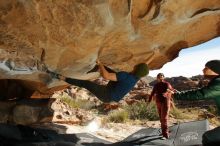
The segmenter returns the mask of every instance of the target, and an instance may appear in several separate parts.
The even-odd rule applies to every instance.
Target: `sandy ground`
[[[132,134],[145,127],[141,126],[133,126],[129,124],[111,123],[110,123],[104,127],[100,127],[94,128],[97,126],[93,126],[95,125],[93,122],[92,126],[88,125],[89,126],[82,126],[66,125],[67,127],[67,131],[65,132],[69,134],[72,133],[89,133],[101,139],[103,139],[111,142],[115,142],[120,141]]]
[[[138,131],[143,128],[150,128],[148,127],[156,128],[160,128],[160,122],[158,121],[148,121],[137,124],[131,123],[113,123],[101,124],[101,118],[99,117],[90,122],[88,125],[84,126],[74,125],[70,125],[62,124],[62,127],[65,127],[63,131],[59,128],[55,129],[63,133],[69,134],[82,133],[88,133],[93,135],[101,139],[103,139],[112,142],[117,142],[122,140],[132,134]],[[172,119],[172,117],[169,121],[169,126],[171,126],[179,122],[189,122],[190,120],[181,120]],[[54,130],[55,125],[51,126]],[[213,128],[211,125],[211,129]]]

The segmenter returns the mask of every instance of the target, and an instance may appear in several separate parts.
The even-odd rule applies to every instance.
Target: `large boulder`
[[[84,110],[84,109],[75,108],[71,107],[60,99],[61,98],[52,98],[48,99],[24,99],[17,101],[0,101],[0,123],[11,123],[15,124],[28,125],[40,123],[50,123],[50,122],[66,124],[86,124],[92,120],[94,119],[94,114],[92,114],[92,112]]]

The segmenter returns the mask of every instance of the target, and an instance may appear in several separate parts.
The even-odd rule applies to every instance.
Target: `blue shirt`
[[[117,74],[116,72],[117,81],[109,81],[108,85],[107,83],[107,88],[109,93],[112,100],[117,102],[118,101],[122,99],[135,85],[139,79],[139,78],[135,76],[132,74],[125,72],[118,72]]]

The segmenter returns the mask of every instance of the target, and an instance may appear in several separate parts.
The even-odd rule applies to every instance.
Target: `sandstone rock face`
[[[26,125],[35,123],[44,122],[51,122],[53,117],[53,114],[55,110],[51,109],[51,105],[54,101],[54,99],[35,99],[37,100],[29,99],[23,99],[25,100],[15,101],[1,101],[0,104],[1,108],[0,116],[1,114],[0,123],[10,123]]]
[[[70,77],[83,78],[92,78],[95,74],[85,74],[94,67],[97,57],[106,65],[116,70],[123,70],[130,71],[135,64],[142,62],[146,62],[156,49],[157,54],[150,64],[150,69],[155,69],[178,56],[178,52],[182,49],[205,42],[220,35],[220,0],[214,0],[207,2],[207,0],[196,0],[198,1],[186,0],[182,1],[176,0],[79,0],[46,0],[6,0],[0,1],[0,79],[16,79],[20,81],[26,81],[24,86],[43,93],[48,92],[48,88],[65,84],[51,79],[48,75],[43,72],[42,65],[45,64],[50,69]]]
[[[19,101],[0,101],[0,123],[11,123],[16,124],[27,125],[39,123],[48,123],[50,122],[72,124],[85,124],[89,122],[93,119],[94,119],[94,114],[91,113],[91,111],[87,111],[83,109],[73,108],[61,101],[60,98],[54,99],[56,98],[52,98],[48,99],[23,99]]]

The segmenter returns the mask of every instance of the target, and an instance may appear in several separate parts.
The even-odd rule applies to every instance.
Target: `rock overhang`
[[[30,87],[46,93],[52,87],[60,86],[66,83],[53,80],[42,70],[42,65],[46,64],[47,68],[70,77],[89,79],[97,77],[97,73],[86,73],[95,66],[95,62],[97,58],[106,65],[115,70],[120,70],[131,71],[134,65],[141,62],[146,62],[156,49],[158,53],[149,65],[151,69],[156,69],[161,67],[167,62],[172,60],[177,57],[181,49],[197,45],[212,39],[220,35],[220,0],[213,0],[207,3],[205,0],[197,1],[178,1],[172,0],[168,1],[162,0],[120,0],[113,0],[75,1],[47,1],[32,0],[28,1],[14,0],[0,1],[0,79],[24,80],[31,81]]]

